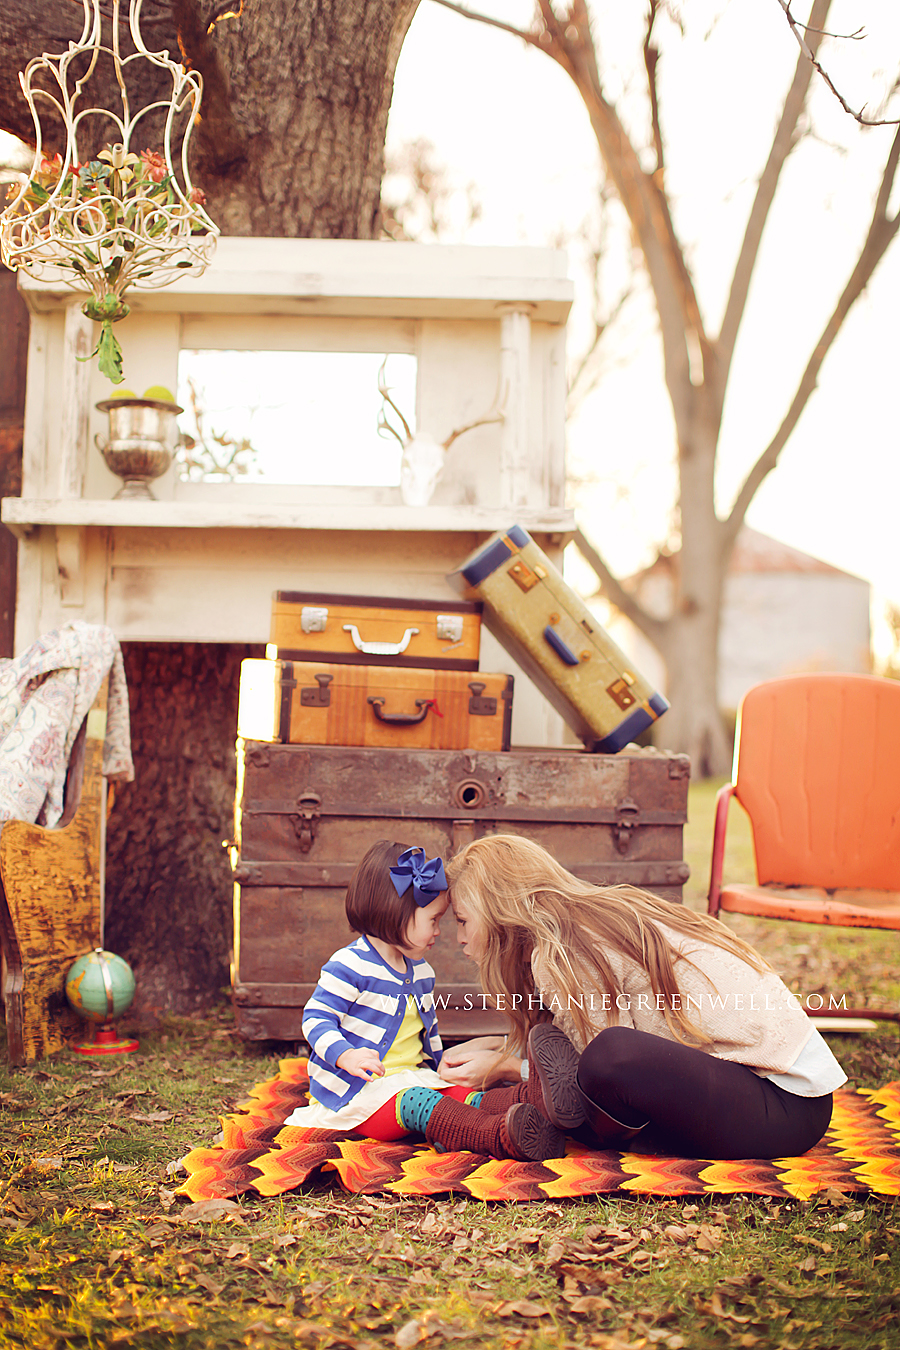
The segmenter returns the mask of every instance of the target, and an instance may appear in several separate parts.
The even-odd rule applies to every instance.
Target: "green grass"
[[[235,1034],[230,1009],[225,1006],[201,1019],[169,1018],[157,1032],[140,1032],[140,1052],[120,1060],[85,1060],[67,1052],[22,1071],[0,1071],[0,1346],[39,1350],[177,1347],[181,1350],[313,1346],[371,1350],[466,1343],[496,1350],[644,1349],[887,1350],[900,1344],[900,1214],[895,1201],[827,1194],[814,1203],[773,1201],[761,1197],[639,1198],[625,1195],[513,1205],[440,1198],[345,1195],[329,1178],[279,1199],[244,1197],[226,1218],[195,1217],[175,1195],[178,1161],[191,1147],[214,1140],[221,1115],[233,1110],[253,1084],[275,1073],[278,1047],[244,1045]],[[758,946],[794,980],[844,978],[853,991],[886,991],[897,969],[896,945],[881,944],[882,934],[844,935],[796,925],[765,925]],[[897,1032],[832,1040],[854,1083],[871,1086],[900,1076]],[[699,908],[705,903],[714,788],[693,786],[685,848],[694,873],[687,900]],[[726,865],[753,877],[747,832],[734,836]]]

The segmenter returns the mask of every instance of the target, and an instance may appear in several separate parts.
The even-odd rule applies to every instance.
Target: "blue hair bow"
[[[413,896],[418,907],[425,907],[434,901],[441,892],[448,889],[442,861],[439,857],[427,860],[423,849],[409,848],[400,855],[395,866],[390,868],[390,876],[398,896],[402,896],[411,884],[413,888]]]

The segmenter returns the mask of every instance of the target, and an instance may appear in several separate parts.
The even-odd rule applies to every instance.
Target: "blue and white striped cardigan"
[[[322,969],[319,982],[304,1010],[302,1032],[312,1051],[309,1060],[310,1092],[312,1099],[331,1109],[337,1110],[351,1101],[367,1080],[349,1075],[335,1064],[338,1058],[348,1049],[374,1048],[382,1058],[395,1039],[410,998],[414,998],[424,1026],[423,1044],[428,1065],[436,1069],[442,1053],[434,1004],[434,971],[425,960],[407,960],[405,973],[396,972],[383,959],[364,935],[334,954]]]

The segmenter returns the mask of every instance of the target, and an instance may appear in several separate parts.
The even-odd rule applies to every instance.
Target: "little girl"
[[[346,896],[347,921],[361,936],[334,954],[321,971],[320,981],[304,1011],[302,1033],[309,1044],[310,1104],[293,1112],[286,1125],[346,1131],[388,1142],[421,1133],[441,1151],[465,1150],[521,1160],[563,1156],[565,1139],[532,1103],[515,1103],[501,1115],[477,1111],[483,1093],[446,1083],[436,1072],[442,1053],[434,1005],[434,971],[424,958],[439,936],[439,922],[450,902],[441,858],[426,859],[424,849],[380,841],[371,847],[354,872]]]

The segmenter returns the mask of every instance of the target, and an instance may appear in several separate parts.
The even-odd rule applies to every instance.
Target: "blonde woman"
[[[509,1039],[485,1037],[445,1051],[439,1072],[447,1081],[481,1087],[518,1078],[516,1085],[490,1088],[481,1100],[481,1110],[505,1111],[517,1100],[537,1105],[556,1127],[603,1145],[705,1158],[797,1156],[814,1146],[823,1136],[831,1117],[833,1093],[847,1078],[792,993],[755,950],[717,921],[628,885],[601,887],[577,879],[538,844],[515,835],[495,835],[473,841],[445,866],[459,942],[479,967],[483,989],[511,1018]]]

